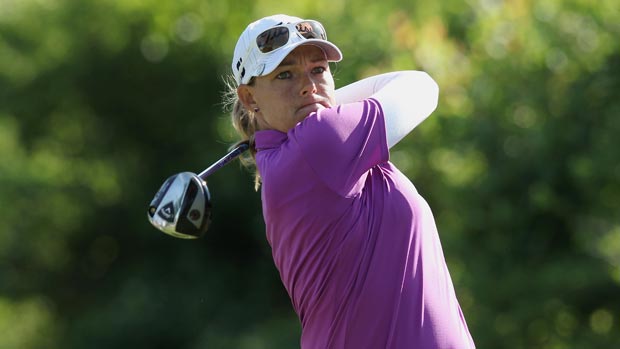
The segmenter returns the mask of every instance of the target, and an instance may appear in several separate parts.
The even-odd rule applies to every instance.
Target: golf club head
[[[174,237],[188,239],[194,239],[202,236],[207,230],[210,224],[211,210],[210,194],[206,183],[195,174],[190,172],[183,172],[174,175],[168,178],[156,194],[149,206],[147,214],[150,222],[153,226],[161,231]]]

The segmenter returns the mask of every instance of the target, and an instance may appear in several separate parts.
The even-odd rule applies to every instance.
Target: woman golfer
[[[307,349],[343,348],[470,349],[474,345],[459,305],[445,261],[433,216],[428,205],[410,181],[389,160],[389,150],[437,108],[438,86],[426,73],[415,71],[394,72],[367,78],[336,90],[328,62],[341,61],[341,51],[326,39],[325,30],[319,22],[277,14],[251,23],[241,35],[236,45],[232,64],[235,94],[232,120],[243,139],[250,141],[261,186],[262,206],[268,241],[272,249],[273,258],[302,326],[301,347]]]

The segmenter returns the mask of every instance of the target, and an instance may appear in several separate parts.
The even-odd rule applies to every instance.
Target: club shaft
[[[204,180],[213,173],[240,155],[249,148],[248,141],[240,144],[224,156],[199,174],[198,173],[198,177]]]

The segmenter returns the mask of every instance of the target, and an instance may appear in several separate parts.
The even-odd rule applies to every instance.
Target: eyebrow
[[[287,57],[280,63],[278,67],[289,66],[293,65],[296,63],[296,59],[294,58]],[[317,55],[310,59],[310,63],[314,63],[322,61],[326,61],[326,60],[325,56],[321,55]]]

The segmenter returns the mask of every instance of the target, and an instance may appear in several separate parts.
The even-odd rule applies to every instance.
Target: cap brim
[[[289,54],[296,48],[303,45],[311,45],[316,46],[322,49],[326,56],[327,61],[332,62],[338,62],[342,60],[342,54],[338,47],[326,40],[314,39],[308,39],[296,42],[290,44],[275,51],[264,60],[262,64],[257,65],[265,68],[258,71],[252,76],[261,76],[268,75],[276,69],[284,59]]]

